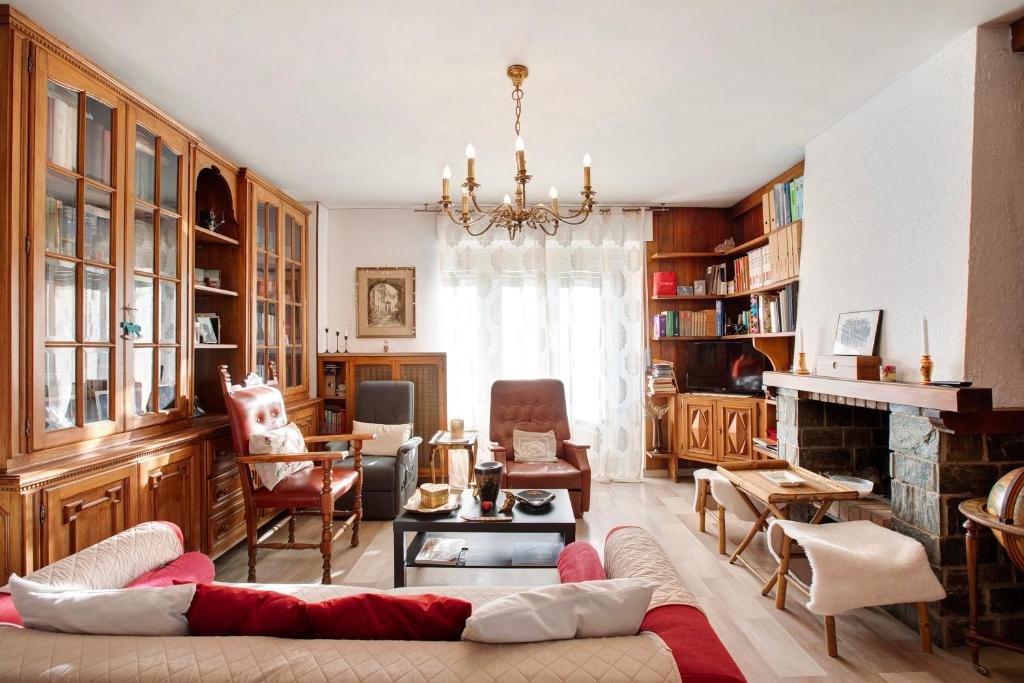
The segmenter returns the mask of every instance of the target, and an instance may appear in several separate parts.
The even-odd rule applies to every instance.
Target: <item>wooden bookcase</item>
[[[358,403],[358,386],[360,382],[378,380],[405,380],[414,383],[414,416],[413,435],[424,439],[419,454],[419,475],[421,479],[429,478],[429,453],[426,444],[436,432],[447,428],[446,373],[446,353],[349,353],[319,354],[317,366],[317,395],[323,402],[323,412],[344,411],[344,418],[332,433],[350,432]],[[322,426],[330,422],[326,417],[320,421]]]
[[[647,292],[644,329],[651,357],[671,361],[681,384],[686,376],[685,344],[693,341],[721,339],[750,339],[756,349],[766,356],[768,370],[788,370],[793,354],[795,332],[694,336],[653,337],[652,317],[669,310],[696,311],[712,308],[720,300],[727,316],[733,318],[748,305],[751,294],[775,292],[799,281],[799,276],[777,280],[766,286],[727,294],[653,296],[653,274],[658,271],[675,273],[679,285],[687,285],[704,278],[708,265],[731,261],[767,244],[772,236],[788,226],[765,232],[762,216],[762,196],[775,185],[802,176],[804,164],[800,162],[771,180],[730,208],[672,208],[654,214],[654,239],[647,243],[646,280]],[[755,436],[764,436],[767,428],[775,423],[775,403],[762,398],[711,397],[681,394],[676,396],[654,396],[653,401],[673,403],[664,420],[664,427],[674,452],[669,455],[657,455],[647,449],[647,469],[667,468],[674,477],[679,459],[707,462],[765,457],[754,448],[751,439]],[[737,245],[723,253],[715,253],[714,248],[731,236]],[[644,432],[651,431],[651,422],[647,419]],[[652,437],[647,432],[644,442],[650,445]]]

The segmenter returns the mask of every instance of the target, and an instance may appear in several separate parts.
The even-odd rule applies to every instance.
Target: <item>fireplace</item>
[[[869,519],[922,542],[931,565],[948,593],[947,599],[929,609],[936,641],[943,647],[962,643],[968,616],[965,549],[959,503],[967,498],[986,496],[992,484],[1004,473],[1024,464],[1024,411],[991,410],[991,393],[983,389],[947,389],[910,384],[848,380],[770,372],[765,374],[765,383],[776,393],[779,456],[797,465],[822,473],[851,474],[876,481],[875,493],[881,497],[834,508],[834,516],[840,520]],[[980,621],[999,636],[1024,629],[1024,577],[1018,574],[989,535],[982,547]],[[916,629],[917,617],[914,606],[897,605],[886,609]]]

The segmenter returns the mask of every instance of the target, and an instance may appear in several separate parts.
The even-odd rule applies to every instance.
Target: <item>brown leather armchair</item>
[[[256,581],[256,549],[319,549],[323,557],[323,584],[331,584],[331,557],[334,540],[348,529],[352,530],[351,546],[359,546],[359,526],[362,514],[362,474],[361,452],[363,441],[375,438],[372,434],[317,436],[305,436],[306,443],[320,443],[330,440],[350,440],[353,462],[350,469],[334,464],[350,455],[348,451],[315,451],[293,454],[249,455],[250,436],[288,425],[283,397],[277,386],[276,370],[271,363],[269,382],[233,385],[226,365],[220,365],[223,392],[242,486],[247,534],[248,558],[248,581]],[[257,483],[252,465],[270,462],[299,462],[314,461],[314,468],[300,471],[281,481],[271,490]],[[288,543],[261,541],[256,534],[259,509],[288,510]],[[322,530],[320,543],[296,543],[295,538],[295,514],[312,514],[321,516]],[[350,491],[354,492],[353,509],[339,512],[334,511],[334,502]],[[335,534],[334,515],[341,515],[344,520]]]
[[[551,379],[533,380],[501,380],[493,383],[491,393],[490,420],[491,453],[493,460],[504,464],[505,470],[502,485],[512,488],[568,489],[575,516],[581,518],[590,506],[591,474],[587,453],[589,446],[571,442],[564,390],[562,381]],[[553,463],[515,462],[513,448],[513,433],[515,429],[534,432],[555,431],[557,461]]]

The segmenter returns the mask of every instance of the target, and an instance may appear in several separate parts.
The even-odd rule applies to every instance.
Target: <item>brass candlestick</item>
[[[809,371],[806,366],[806,362],[805,353],[802,351],[797,353],[797,368],[795,374],[802,375],[810,375]]]
[[[932,375],[933,364],[930,355],[925,354],[920,357],[920,367],[921,383],[927,385],[932,383],[931,379]]]

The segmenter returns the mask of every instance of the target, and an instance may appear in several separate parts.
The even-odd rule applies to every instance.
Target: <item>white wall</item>
[[[1024,405],[1024,321],[1019,309],[1024,302],[1024,107],[1024,55],[1011,52],[1009,31],[1004,27],[980,27],[978,31],[978,63],[974,112],[974,148],[970,240],[971,244],[967,306],[965,364],[966,374],[981,385],[994,387],[997,405]]]
[[[879,350],[884,362],[896,364],[899,379],[916,379],[920,352],[920,320],[928,316],[935,379],[959,379],[964,373],[965,333],[971,178],[975,40],[973,32],[964,35],[806,145],[805,214],[798,318],[804,335],[809,365],[818,354],[831,353],[837,316],[840,312],[883,308]]]
[[[324,328],[330,328],[330,351],[335,349],[334,330],[350,330],[349,350],[355,352],[381,352],[383,339],[356,339],[355,290],[355,267],[410,266],[416,267],[416,337],[411,339],[389,339],[391,351],[442,351],[438,324],[439,314],[440,269],[436,238],[435,215],[431,213],[418,213],[408,209],[332,209],[328,212],[327,229],[321,232],[319,321],[317,351],[324,351]]]

